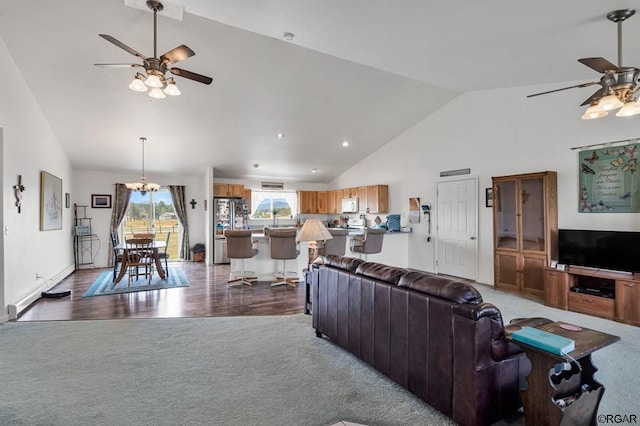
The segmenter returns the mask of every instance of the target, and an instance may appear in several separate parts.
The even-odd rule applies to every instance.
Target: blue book
[[[574,350],[575,348],[575,341],[565,337],[532,327],[526,326],[512,333],[512,339],[526,344],[552,353],[558,355],[565,355]]]

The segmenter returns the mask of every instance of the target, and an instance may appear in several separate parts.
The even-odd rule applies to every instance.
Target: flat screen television
[[[559,229],[558,240],[559,257],[558,263],[570,265],[625,272],[640,272],[640,232],[610,231]]]

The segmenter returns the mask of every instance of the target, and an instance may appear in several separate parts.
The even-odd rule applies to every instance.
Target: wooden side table
[[[563,322],[554,322],[536,327],[537,328],[575,340],[575,350],[568,354],[580,365],[572,362],[568,371],[562,368],[569,359],[514,340],[507,336],[513,343],[518,344],[525,352],[531,364],[531,370],[527,377],[528,388],[520,390],[527,425],[560,425],[560,424],[597,426],[597,415],[599,404],[604,392],[604,386],[592,377],[598,369],[592,364],[591,353],[620,340],[620,337],[581,327],[580,331],[573,331],[562,328]],[[556,366],[560,367],[558,372]]]

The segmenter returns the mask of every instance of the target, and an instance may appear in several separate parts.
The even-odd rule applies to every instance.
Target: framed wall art
[[[493,207],[493,188],[486,188],[485,191],[485,206],[488,207]]]
[[[91,207],[94,208],[111,208],[112,206],[112,196],[109,194],[92,194],[91,199]]]
[[[62,179],[59,178],[45,171],[41,171],[40,202],[40,230],[45,231],[62,229],[62,205],[63,201],[62,184]]]
[[[578,210],[582,213],[631,213],[640,212],[640,175],[638,167],[638,151],[640,144],[629,144],[627,145],[585,150],[578,152],[579,194],[579,203]]]

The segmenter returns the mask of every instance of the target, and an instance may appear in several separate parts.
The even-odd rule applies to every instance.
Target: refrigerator
[[[244,199],[236,198],[214,198],[213,206],[214,210],[215,229],[214,248],[214,264],[230,263],[228,256],[227,258],[226,241],[224,235],[224,231],[228,229],[248,229],[248,215],[247,204]]]

